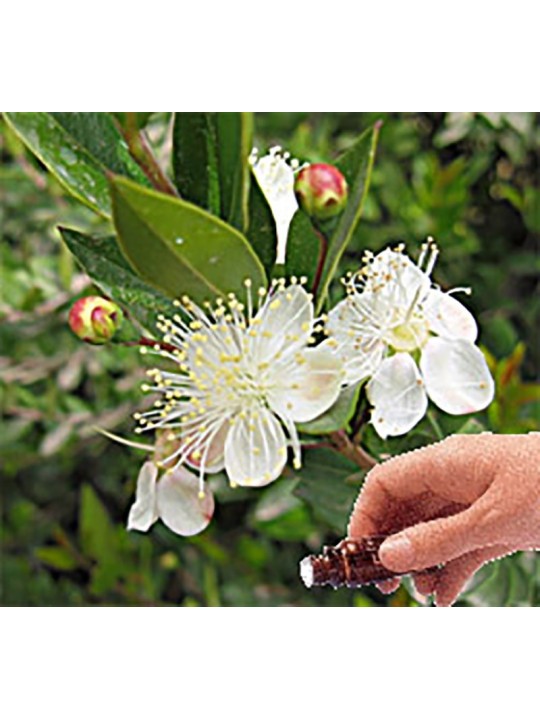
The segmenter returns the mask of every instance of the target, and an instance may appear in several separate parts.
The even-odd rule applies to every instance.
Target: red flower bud
[[[69,312],[69,326],[77,336],[86,342],[94,344],[103,344],[112,338],[121,324],[123,317],[122,310],[114,303],[99,296],[87,296],[76,301]]]
[[[308,166],[298,173],[295,184],[295,191],[301,207],[310,215],[321,220],[330,218],[340,213],[345,207],[348,196],[348,185],[343,175],[336,167],[321,163],[317,163]]]

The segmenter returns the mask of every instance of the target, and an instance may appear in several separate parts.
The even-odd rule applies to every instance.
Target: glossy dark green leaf
[[[203,208],[214,214],[219,216],[221,211],[215,113],[182,113],[176,112],[173,129],[173,150],[172,159],[175,182],[182,198]]]
[[[340,535],[344,536],[349,516],[355,499],[358,493],[358,484],[351,481],[352,476],[358,477],[358,467],[347,459],[330,449],[314,449],[305,451],[302,470],[296,475],[301,479],[293,493],[306,501],[311,508],[316,517],[325,522]]]
[[[81,148],[83,148],[105,168],[109,171],[132,179],[144,185],[149,185],[149,181],[140,167],[132,157],[129,152],[127,144],[109,114],[101,112],[72,112],[70,113],[49,113],[55,120]]]
[[[64,241],[83,269],[97,286],[108,296],[126,307],[129,314],[137,319],[143,327],[153,332],[155,328],[156,317],[159,313],[170,314],[172,306],[170,299],[142,280],[137,276],[122,254],[115,237],[94,238],[69,228],[59,228]]]
[[[361,386],[358,385],[346,388],[340,395],[336,402],[324,413],[317,418],[307,423],[298,424],[298,428],[301,432],[309,434],[318,435],[328,434],[336,431],[345,428],[352,417],[356,407]]]
[[[321,249],[321,245],[324,241],[318,235],[309,218],[302,210],[298,210],[292,220],[289,231],[286,256],[286,276],[304,276],[308,278],[307,287],[312,288],[316,277]]]
[[[253,146],[253,114],[244,112],[234,113],[219,112],[215,114],[217,145],[221,199],[222,217],[228,222],[242,232],[246,231],[248,224],[248,205],[251,175],[248,159]]]
[[[244,294],[244,280],[249,277],[255,287],[266,285],[264,269],[245,237],[229,225],[192,204],[139,186],[122,178],[116,178],[111,182],[114,220],[119,236],[119,240],[124,253],[139,275],[171,297],[186,294],[199,303],[230,292]]]
[[[268,276],[270,276],[275,263],[277,246],[277,240],[276,225],[269,206],[257,182],[252,182],[250,187],[249,202],[249,226],[246,234],[250,243],[254,249],[265,269]]]
[[[327,253],[323,267],[318,293],[318,312],[322,307],[330,284],[338,268],[339,262],[360,220],[366,196],[369,188],[377,144],[381,126],[377,123],[373,128],[365,131],[351,148],[338,159],[335,164],[341,171],[347,180],[349,187],[349,198],[345,209],[340,217],[336,228],[329,241]]]
[[[125,142],[108,113],[30,113],[4,113],[5,119],[15,132],[67,190],[79,200],[107,218],[111,213],[111,204],[106,172],[112,172],[125,175],[143,184],[148,182],[140,168],[130,156]]]

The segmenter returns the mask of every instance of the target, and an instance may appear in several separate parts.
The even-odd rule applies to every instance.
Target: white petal
[[[339,343],[354,340],[359,342],[382,336],[383,331],[388,322],[388,317],[392,310],[389,300],[379,293],[365,292],[352,294],[336,305],[329,313],[325,328],[329,336],[335,338]]]
[[[425,316],[428,321],[430,330],[440,336],[452,338],[460,338],[474,343],[477,337],[478,331],[477,325],[474,317],[469,310],[451,295],[432,288],[428,293],[423,304]]]
[[[363,351],[353,347],[351,348],[343,347],[341,355],[343,361],[345,374],[344,383],[350,385],[354,384],[371,376],[375,373],[383,360],[384,354],[387,346],[381,342],[374,342]]]
[[[274,385],[268,394],[268,402],[272,410],[283,416],[287,416],[295,422],[306,422],[319,416],[335,402],[339,394],[343,377],[343,366],[341,360],[328,349],[318,347],[300,352],[292,359],[276,363],[273,369]]]
[[[284,157],[275,149],[268,154],[257,160],[256,155],[251,156],[252,169],[258,183],[269,205],[276,223],[277,237],[277,243],[276,264],[285,264],[287,238],[291,221],[298,208],[298,204],[294,190],[295,175],[292,168]]]
[[[263,486],[275,480],[281,473],[285,464],[287,456],[285,435],[277,418],[267,408],[261,407],[246,411],[241,415],[236,417],[225,442],[225,466],[227,474],[231,483],[239,485],[252,486]]]
[[[225,421],[217,430],[213,430],[212,434],[209,438],[210,442],[205,442],[195,456],[193,454],[186,459],[186,462],[189,466],[199,470],[204,462],[203,473],[215,473],[219,472],[225,467],[224,448],[226,438],[230,428],[229,422]]]
[[[384,360],[375,374],[366,387],[367,395],[374,408],[372,414],[372,422],[379,435],[384,438],[390,435],[399,435],[404,434],[417,424],[426,412],[428,401],[418,369],[412,357],[405,353],[399,353]]]
[[[350,341],[356,335],[362,332],[364,324],[362,321],[362,317],[359,313],[362,295],[348,295],[345,299],[340,302],[328,313],[328,317],[325,325],[325,329],[329,336],[334,338],[338,343]]]
[[[189,536],[197,534],[206,528],[212,518],[214,510],[214,498],[209,489],[205,489],[204,498],[199,496],[200,487],[199,480],[196,476],[182,466],[173,471],[165,473],[159,481],[157,487],[157,505],[159,516],[166,526],[174,532],[183,536]]]
[[[428,394],[432,401],[445,412],[456,415],[474,412],[484,409],[491,403],[494,395],[494,383],[483,354],[475,345],[465,340],[451,340],[440,338],[432,338],[425,347],[421,357],[420,366]]]
[[[158,516],[156,506],[156,482],[158,471],[156,465],[149,461],[144,463],[138,475],[135,502],[131,507],[128,518],[127,527],[128,530],[135,530],[146,532],[157,519]]]
[[[332,339],[323,342],[319,347],[331,349],[342,361],[344,371],[343,384],[348,385],[352,385],[373,375],[376,371],[383,359],[386,350],[386,346],[384,342],[374,340],[360,344],[354,340],[340,344],[336,348],[333,344]]]
[[[329,313],[325,328],[331,340],[323,342],[322,347],[335,347],[335,351],[344,363],[346,384],[352,384],[360,381],[373,374],[381,362],[386,346],[381,338],[384,333],[383,329],[389,315],[388,302],[372,293],[366,292],[359,295],[351,295],[341,302]]]
[[[305,346],[311,334],[314,314],[312,299],[301,285],[292,285],[287,287],[278,286],[275,290],[273,295],[269,296],[257,314],[248,333],[248,344],[249,352],[255,363],[269,362],[279,354],[287,355],[296,352]]]

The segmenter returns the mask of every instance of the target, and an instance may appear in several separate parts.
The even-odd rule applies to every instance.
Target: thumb
[[[481,522],[474,506],[455,515],[417,524],[387,538],[381,546],[379,552],[380,559],[384,566],[395,572],[406,572],[412,570],[419,570],[445,563],[451,560],[474,550],[486,543],[485,530],[480,539],[478,531]]]

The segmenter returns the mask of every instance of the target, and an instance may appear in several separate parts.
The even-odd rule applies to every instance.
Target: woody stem
[[[348,458],[362,469],[368,471],[376,465],[377,461],[363,448],[359,445],[354,444],[344,431],[340,430],[333,433],[330,436],[335,448],[343,455]]]

